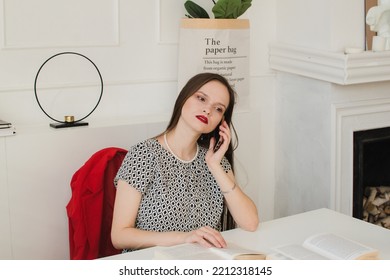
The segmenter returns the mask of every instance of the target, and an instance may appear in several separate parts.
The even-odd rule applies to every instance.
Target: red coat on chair
[[[115,249],[112,244],[110,235],[116,189],[113,182],[115,176],[127,152],[126,150],[120,148],[110,147],[101,150],[92,155],[87,161],[79,170],[75,172],[71,180],[72,196],[66,208],[68,217],[69,227],[70,259],[94,259],[120,253],[120,250]]]

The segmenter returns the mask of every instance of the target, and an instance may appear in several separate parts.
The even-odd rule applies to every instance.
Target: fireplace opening
[[[382,128],[354,132],[353,155],[353,216],[389,229],[390,229],[390,127]]]

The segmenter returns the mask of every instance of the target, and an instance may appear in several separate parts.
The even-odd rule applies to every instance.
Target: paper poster
[[[250,31],[249,26],[249,20],[245,19],[182,19],[180,29],[178,69],[178,90],[180,91],[187,81],[193,76],[202,72],[210,72],[217,73],[225,77],[236,91],[238,95],[249,95],[249,47],[250,43],[249,38]]]

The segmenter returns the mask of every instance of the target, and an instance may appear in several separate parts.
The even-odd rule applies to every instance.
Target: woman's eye
[[[219,107],[217,107],[215,108],[217,112],[222,113],[223,113],[223,108]]]
[[[205,98],[201,96],[197,96],[198,100],[202,101],[203,103],[205,100]]]

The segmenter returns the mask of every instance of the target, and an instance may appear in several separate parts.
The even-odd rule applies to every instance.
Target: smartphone
[[[220,137],[219,132],[219,127],[222,123],[224,121],[224,117],[223,117],[220,124],[219,123],[216,129],[215,128],[214,135],[215,143],[216,143],[213,150],[215,152],[219,149],[223,142],[223,138]]]

